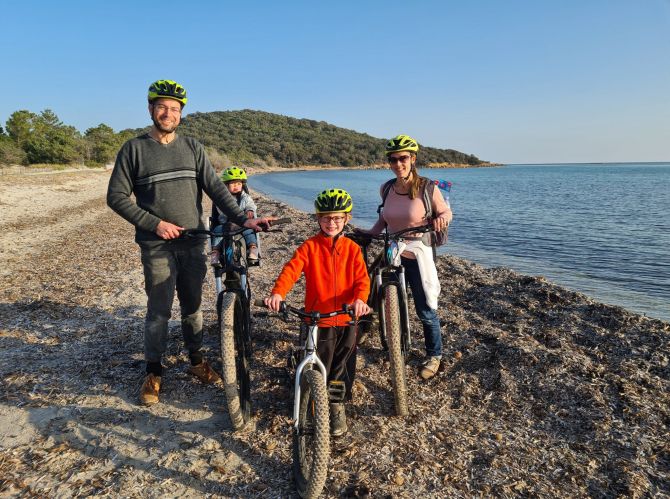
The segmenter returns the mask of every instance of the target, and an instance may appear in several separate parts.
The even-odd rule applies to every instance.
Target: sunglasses
[[[404,156],[400,156],[392,157],[394,156],[388,157],[388,161],[390,164],[399,163],[406,163],[410,161],[411,155],[402,155]]]

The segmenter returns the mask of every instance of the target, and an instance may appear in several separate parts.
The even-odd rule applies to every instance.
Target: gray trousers
[[[167,349],[168,322],[170,318],[175,289],[180,303],[182,333],[186,349],[191,353],[199,350],[202,344],[203,330],[203,321],[201,307],[203,283],[207,268],[204,243],[185,249],[153,249],[141,248],[141,258],[144,270],[145,290],[148,298],[144,334],[144,343],[145,361],[150,362],[159,362]]]

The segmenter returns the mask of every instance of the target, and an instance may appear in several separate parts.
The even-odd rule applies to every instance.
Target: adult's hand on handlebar
[[[438,216],[440,217],[437,217],[432,220],[433,228],[434,230],[438,232],[448,227],[449,225],[449,221],[446,217],[442,216]]]
[[[371,312],[371,309],[366,303],[359,299],[357,299],[351,304],[351,308],[354,314],[354,317],[358,318]]]
[[[174,239],[180,237],[181,232],[184,228],[165,221],[161,220],[157,226],[155,230],[156,234],[163,239],[167,240]]]
[[[283,300],[282,296],[278,294],[274,294],[264,300],[265,305],[271,310],[275,312],[279,312],[281,304]]]
[[[271,221],[277,220],[277,217],[263,217],[257,218],[247,219],[244,223],[244,227],[251,229],[257,232],[261,232],[268,229],[271,225]]]

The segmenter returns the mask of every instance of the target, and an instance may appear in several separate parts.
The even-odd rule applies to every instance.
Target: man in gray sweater
[[[158,402],[162,372],[161,359],[167,348],[167,333],[175,289],[180,303],[182,334],[192,364],[188,371],[205,383],[220,383],[220,377],[209,365],[201,353],[203,320],[201,310],[202,288],[207,266],[203,239],[180,239],[181,230],[188,228],[203,228],[202,191],[210,197],[216,206],[238,225],[257,230],[267,227],[273,218],[248,219],[218,177],[206,156],[203,146],[193,139],[177,135],[176,130],[180,122],[182,109],[188,100],[183,86],[171,80],[158,80],[149,87],[148,108],[153,124],[149,132],[126,142],[119,151],[108,187],[107,203],[114,211],[136,227],[135,241],[139,244],[145,279],[145,290],[148,296],[144,335],[144,348],[147,373],[140,392],[140,399],[143,404],[150,405]]]

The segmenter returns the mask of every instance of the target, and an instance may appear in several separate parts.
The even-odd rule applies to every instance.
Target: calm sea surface
[[[422,176],[454,182],[449,198],[454,214],[448,245],[441,250],[489,267],[506,266],[525,274],[539,275],[610,304],[620,305],[640,313],[670,321],[670,163],[628,164],[508,165],[494,168],[442,169],[421,169]],[[354,198],[354,224],[368,228],[376,219],[380,183],[392,176],[388,170],[326,170],[288,173],[272,173],[250,177],[249,183],[252,188],[304,211],[313,211],[313,198],[324,188],[339,187],[346,189]]]

